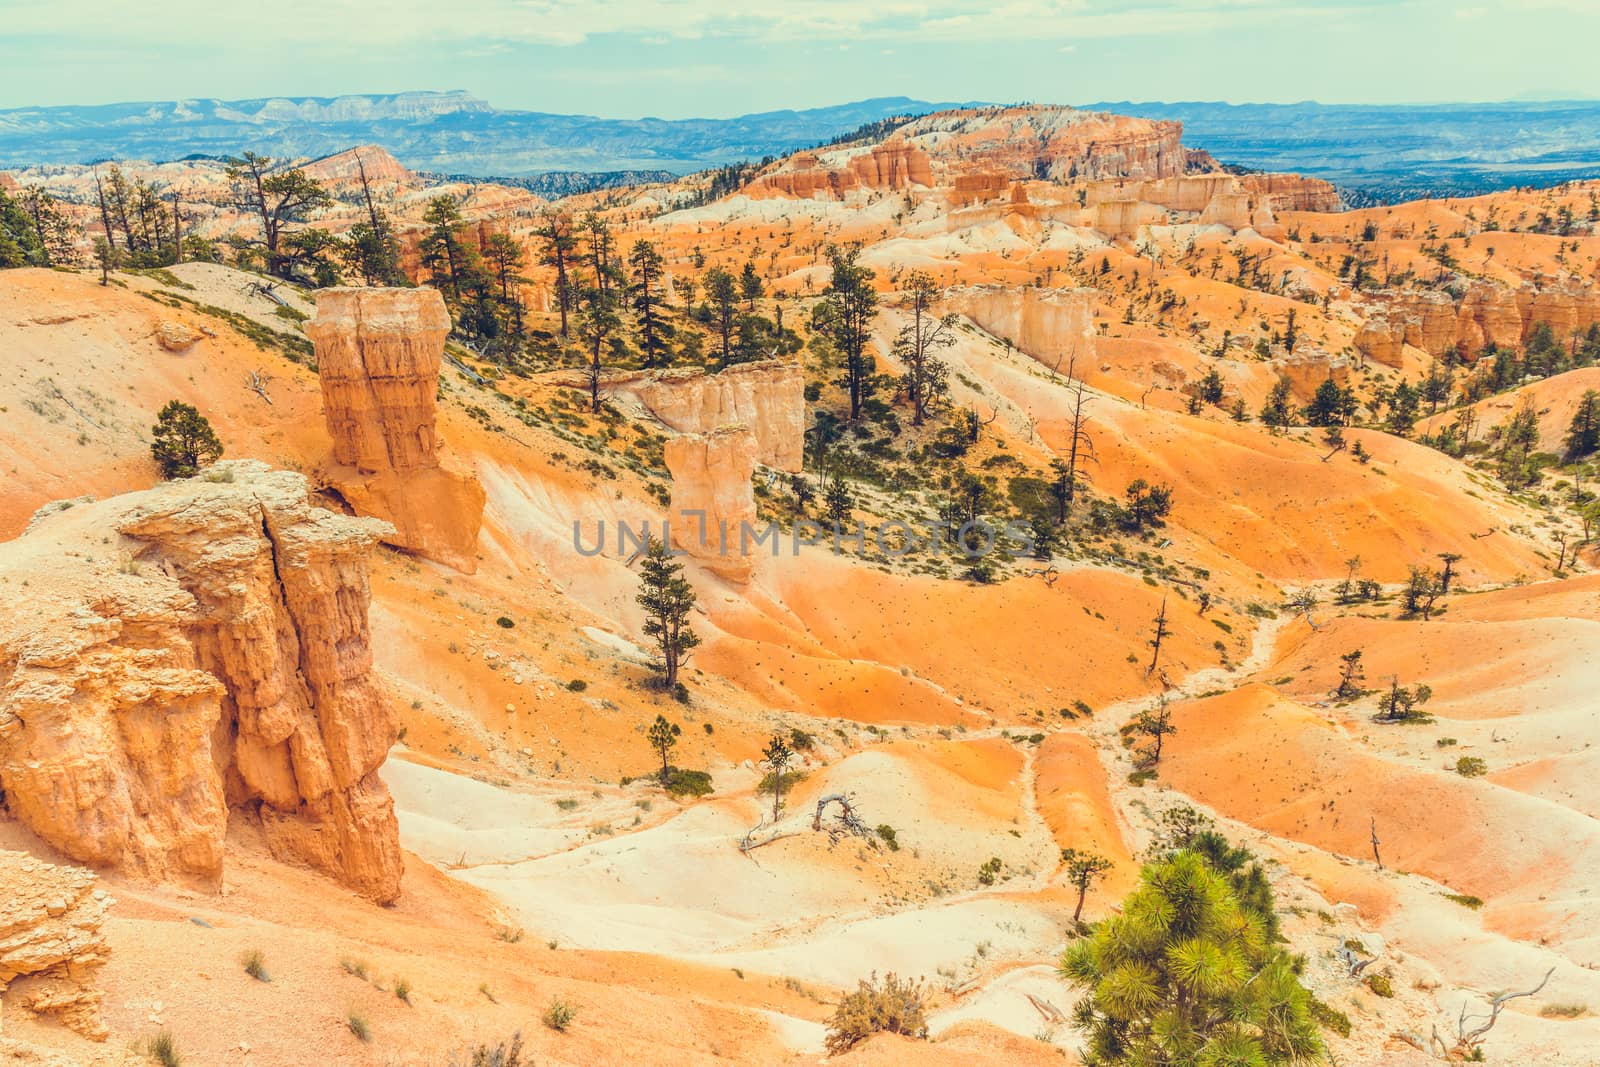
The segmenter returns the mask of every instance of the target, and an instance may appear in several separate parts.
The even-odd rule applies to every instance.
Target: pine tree
[[[590,360],[586,374],[592,414],[600,413],[600,389],[602,377],[602,357],[606,342],[621,329],[621,320],[616,311],[615,293],[595,285],[582,288],[578,293],[579,309],[577,320],[577,332],[580,340],[589,350]]]
[[[773,821],[777,821],[781,807],[783,776],[794,757],[794,753],[781,733],[772,736],[763,752],[763,760],[770,769],[774,777]]]
[[[760,276],[757,271],[753,260],[747,260],[742,271],[739,284],[740,294],[747,302],[747,310],[752,313],[755,311],[755,302],[764,295],[764,285]]]
[[[261,225],[268,272],[282,276],[287,268],[281,245],[288,225],[302,220],[307,213],[330,204],[333,199],[322,186],[298,168],[283,169],[273,158],[246,151],[240,157],[227,160],[226,174],[231,184],[235,207],[257,218]],[[124,233],[132,243],[126,208],[127,197],[114,189],[113,201],[118,201]],[[119,185],[121,175],[112,167],[113,186]]]
[[[1261,917],[1241,903],[1228,879],[1191,851],[1145,865],[1140,888],[1124,902],[1121,913],[1095,925],[1090,936],[1073,944],[1061,959],[1061,976],[1089,993],[1075,1009],[1074,1024],[1089,1034],[1086,1062],[1098,1065],[1239,1065],[1249,1067],[1305,1063],[1323,1054],[1310,995],[1298,981],[1289,954],[1270,941]]]
[[[911,320],[900,331],[894,344],[894,353],[906,369],[900,383],[912,406],[912,425],[922,426],[929,415],[946,398],[948,390],[948,371],[944,362],[933,355],[935,350],[954,344],[955,315],[939,317],[932,314],[930,307],[939,294],[932,275],[919,271],[912,273],[905,286],[911,298]]]
[[[1582,396],[1569,427],[1565,442],[1567,456],[1571,459],[1582,458],[1600,450],[1600,392],[1588,389]]]
[[[690,653],[702,641],[689,624],[695,604],[694,589],[682,575],[682,566],[674,561],[665,541],[651,537],[641,567],[641,589],[635,600],[645,611],[644,633],[654,640],[658,657],[655,665],[662,689],[677,691],[680,668]]]
[[[711,268],[703,277],[703,287],[712,308],[713,317],[721,344],[721,362],[724,367],[732,363],[732,340],[737,308],[737,295],[736,282],[733,276],[720,268]]]
[[[1078,891],[1078,897],[1072,921],[1075,925],[1079,922],[1087,893],[1094,883],[1104,876],[1113,866],[1110,860],[1097,854],[1079,851],[1073,848],[1063,848],[1061,852],[1061,859],[1066,869],[1066,881]]]
[[[813,310],[813,327],[827,336],[843,357],[844,369],[841,381],[849,394],[851,420],[860,419],[863,401],[871,393],[876,363],[867,348],[871,323],[876,313],[877,297],[872,285],[873,271],[858,264],[859,249],[843,250],[835,247],[829,250],[832,272],[828,288]]]
[[[1279,378],[1270,393],[1259,414],[1260,421],[1267,426],[1275,433],[1290,425],[1293,418],[1290,396],[1290,384],[1286,378]]]
[[[534,232],[547,242],[542,262],[555,270],[554,296],[560,315],[560,334],[565,339],[569,333],[569,315],[574,305],[574,289],[570,275],[570,265],[576,250],[576,239],[572,233],[571,219],[563,214],[553,212],[545,217],[544,224]]]
[[[658,714],[647,732],[647,739],[661,759],[660,781],[664,786],[668,783],[671,776],[669,757],[671,749],[677,745],[677,740],[681,733],[681,729],[677,724],[669,722],[663,715]]]
[[[659,318],[661,280],[663,258],[650,242],[642,239],[633,244],[628,261],[633,271],[633,281],[631,291],[633,309],[638,316],[644,367],[652,367],[666,363],[668,359],[668,349],[662,334]]]
[[[1342,665],[1339,681],[1333,694],[1337,699],[1344,700],[1352,699],[1361,693],[1360,683],[1365,677],[1362,665],[1363,651],[1358,649],[1344,654],[1340,657]]]
[[[173,399],[163,407],[152,430],[151,452],[165,479],[192,477],[203,467],[217,460],[224,452],[223,446],[208,421],[194,406]]]

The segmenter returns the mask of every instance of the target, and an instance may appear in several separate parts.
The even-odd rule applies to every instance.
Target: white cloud
[[[722,0],[568,0],[387,0],[380,8],[364,0],[276,0],[268,7],[203,0],[165,0],[159,18],[130,18],[126,0],[4,0],[7,33],[86,37],[90,27],[111,28],[122,39],[251,41],[261,45],[324,49],[334,43],[351,51],[433,41],[444,47],[463,41],[572,46],[600,35],[626,33],[652,38],[750,37],[776,41],[889,39],[920,40],[1107,37],[1190,33],[1240,23],[1335,12],[1338,0],[1303,0],[1295,5],[1263,0],[1038,0],[1007,0],[984,8],[965,0],[895,0],[871,5],[852,0],[752,0],[733,14]]]

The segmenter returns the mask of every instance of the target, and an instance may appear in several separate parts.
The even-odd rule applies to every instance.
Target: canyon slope
[[[1509,1002],[1483,1047],[1492,1062],[1584,1065],[1600,1040],[1592,697],[1600,555],[1570,502],[1593,462],[1563,457],[1564,431],[1595,380],[1598,183],[1352,210],[1316,177],[1229,172],[1169,122],[1041,106],[949,111],[769,162],[714,190],[707,175],[548,202],[511,187],[436,182],[367,147],[316,172],[350,194],[316,219],[340,234],[366,217],[347,183],[359,158],[419,282],[428,197],[452,197],[464,246],[516,245],[525,346],[509,355],[454,333],[444,286],[307,289],[210,261],[131,271],[0,270],[0,589],[0,876],[58,883],[69,908],[0,910],[5,1051],[92,1064],[167,1030],[193,1062],[439,1064],[518,1032],[538,1063],[821,1063],[832,1004],[873,972],[921,979],[928,998],[928,1041],[879,1035],[829,1063],[1081,1063],[1073,990],[1056,972],[1079,902],[1062,850],[1103,855],[1110,867],[1081,902],[1086,921],[1114,915],[1171,810],[1190,805],[1264,860],[1286,941],[1332,1021],[1322,1035],[1340,1064],[1429,1064],[1429,1035],[1550,972],[1541,995]],[[603,222],[621,256],[646,240],[660,253],[670,366],[648,365],[633,310],[595,373],[581,326],[562,339],[560,286],[539,233],[554,218]],[[699,639],[673,693],[654,683],[654,635],[637,600],[645,530],[679,548]],[[1046,533],[1045,543],[973,562],[940,541],[903,553],[871,532],[834,546],[831,520],[915,531],[962,510]],[[842,248],[865,270],[876,304],[861,337],[878,377],[854,419],[825,297]],[[151,424],[174,398],[201,409],[226,451],[197,477],[164,482],[151,459]],[[215,202],[216,166],[199,162],[127,168],[194,191],[199,235],[253,234],[252,223]],[[908,333],[939,323],[944,399],[921,419],[907,397]],[[708,270],[759,279],[738,301],[751,359],[724,367]],[[1534,483],[1504,462],[1506,426],[1525,407],[1539,414]],[[710,792],[665,790],[648,730],[668,719],[672,766],[708,774]],[[1126,724],[1164,707],[1178,729],[1152,765]],[[1383,694],[1423,683],[1432,695],[1415,721],[1384,721]],[[776,734],[797,756],[777,808],[762,753]],[[1447,395],[1394,416],[1395,399],[1447,369]],[[1409,582],[1444,565],[1451,575],[1423,609],[1407,610]],[[1328,386],[1349,394],[1340,426],[1308,424]],[[18,178],[81,192],[83,170],[31,168]],[[45,933],[61,950],[13,952],[7,924]],[[1363,652],[1361,692],[1336,697],[1342,655]],[[1353,944],[1387,980],[1381,995],[1337,954]],[[576,1011],[565,1031],[539,1022],[556,1001]],[[772,535],[754,545],[717,536],[743,524]],[[1071,460],[1073,496],[1051,495]],[[842,795],[863,824],[836,822]],[[244,973],[258,951],[271,981]]]

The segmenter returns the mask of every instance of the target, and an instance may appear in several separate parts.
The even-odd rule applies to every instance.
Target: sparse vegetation
[[[167,1031],[162,1031],[145,1041],[145,1054],[163,1067],[181,1067],[183,1060],[172,1034]]]
[[[859,980],[857,990],[843,995],[827,1025],[825,1046],[829,1056],[841,1055],[875,1033],[892,1033],[919,1039],[926,1039],[925,995],[920,981],[901,981],[891,972],[880,981],[875,973],[867,979]]]
[[[558,998],[553,998],[546,1008],[541,1018],[542,1023],[549,1029],[559,1032],[565,1032],[575,1019],[575,1009],[564,1001]]]
[[[363,1043],[370,1042],[372,1035],[370,1024],[363,1014],[352,1010],[347,1014],[346,1023],[350,1033]]]
[[[267,983],[272,981],[265,965],[264,953],[259,949],[251,949],[245,952],[241,960],[242,966],[246,974],[260,982]]]

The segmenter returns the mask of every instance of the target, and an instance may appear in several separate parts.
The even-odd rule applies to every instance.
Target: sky
[[[879,96],[906,96],[932,101],[1050,102],[1218,100],[1237,102],[1412,103],[1600,96],[1594,48],[1600,37],[1600,0],[1465,0],[996,0],[988,4],[939,0],[588,0],[161,0],[0,0],[0,108],[214,97],[228,99],[462,88],[500,108],[618,117],[723,117],[768,110],[822,106]]]

